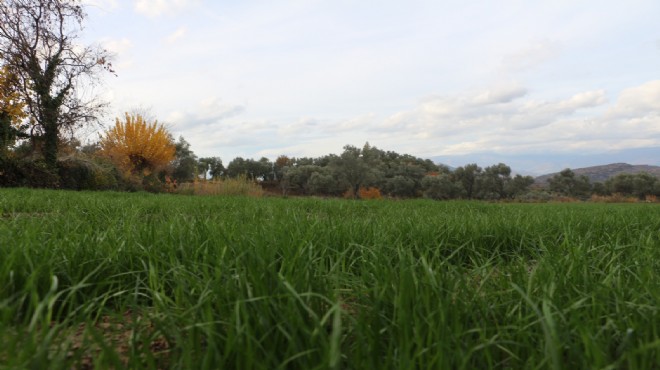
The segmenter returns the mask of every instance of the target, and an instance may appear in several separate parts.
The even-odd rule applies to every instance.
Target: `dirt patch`
[[[151,320],[129,310],[120,315],[113,316],[109,315],[104,315],[94,324],[83,323],[72,329],[62,331],[56,340],[60,347],[51,350],[56,351],[67,350],[67,359],[74,359],[74,369],[95,369],[94,361],[104,351],[103,347],[109,348],[114,353],[125,369],[128,365],[132,356],[139,355],[146,368],[147,357],[151,357],[158,369],[164,369],[169,367],[170,352],[172,347],[169,341],[162,335],[157,332]]]

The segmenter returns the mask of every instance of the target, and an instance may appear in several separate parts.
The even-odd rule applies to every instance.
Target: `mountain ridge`
[[[646,172],[660,178],[660,166],[648,165],[633,165],[626,163],[609,163],[611,164],[593,166],[575,169],[571,169],[577,176],[584,175],[588,177],[591,183],[599,182],[603,182],[610,178],[624,173],[633,174],[642,172]],[[546,185],[549,179],[560,172],[553,173],[542,175],[535,178],[535,183],[541,185]]]

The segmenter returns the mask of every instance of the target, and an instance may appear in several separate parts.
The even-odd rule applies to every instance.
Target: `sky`
[[[493,1],[285,0],[86,0],[88,17],[83,32],[84,42],[101,44],[113,53],[117,76],[105,76],[102,95],[112,104],[107,127],[126,111],[146,110],[177,137],[184,136],[199,157],[218,156],[226,163],[236,157],[318,156],[341,152],[344,145],[362,146],[366,142],[379,148],[436,160],[454,167],[474,162],[484,166],[504,162],[520,173],[536,174],[613,162],[660,165],[660,1],[554,1],[510,0]]]

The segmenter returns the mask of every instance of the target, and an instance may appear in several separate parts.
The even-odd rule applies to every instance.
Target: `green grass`
[[[451,369],[495,368],[510,369],[659,369],[660,365],[660,207],[652,204],[493,204],[470,202],[319,200],[76,192],[0,188],[0,368],[40,368],[67,369],[81,367],[215,369]]]

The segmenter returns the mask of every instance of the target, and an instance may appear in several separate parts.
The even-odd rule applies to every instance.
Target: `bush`
[[[114,167],[106,163],[96,161],[85,157],[77,156],[70,156],[62,159],[58,162],[60,181],[60,188],[75,190],[117,190],[119,187],[118,179],[119,175]]]
[[[46,188],[58,188],[60,185],[60,179],[59,174],[49,167],[44,160],[40,159],[36,160],[30,159],[2,158],[0,161],[0,186],[5,187],[23,187]]]
[[[379,189],[375,187],[371,187],[367,188],[361,187],[359,190],[359,194],[361,199],[380,199],[382,198],[381,193]]]

